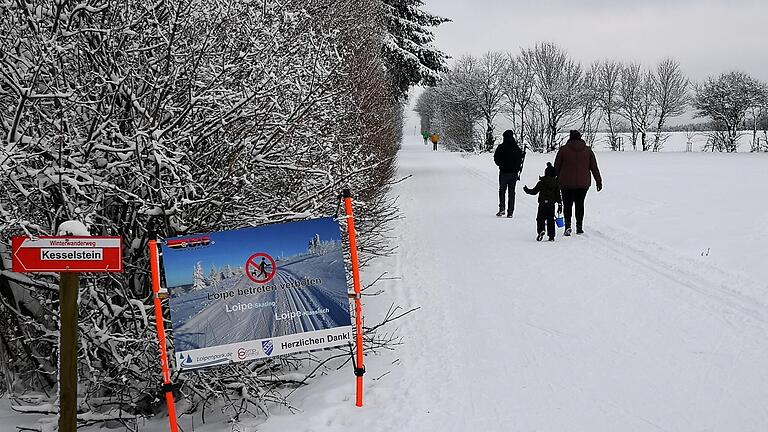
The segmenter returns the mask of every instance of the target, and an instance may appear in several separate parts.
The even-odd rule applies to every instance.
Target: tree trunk
[[[737,145],[737,131],[738,127],[735,127],[733,130],[729,131],[728,143],[728,147],[727,152],[731,153],[736,151]]]
[[[549,142],[548,146],[547,151],[550,152],[554,151],[556,149],[557,129],[556,125],[552,124],[551,126],[550,124],[550,133]]]
[[[632,122],[631,127],[631,137],[633,150],[636,151],[637,147],[637,140],[638,132],[634,122]]]
[[[752,147],[751,152],[755,152],[759,151],[759,144],[757,141],[757,135],[758,127],[757,116],[755,112],[753,110],[753,132]]]
[[[662,129],[664,125],[666,119],[664,113],[660,114],[660,115],[655,134],[653,149],[654,152],[658,152],[660,149],[660,143],[662,131]]]
[[[494,138],[493,134],[494,130],[493,120],[490,118],[486,118],[487,125],[486,132],[485,147],[485,151],[489,152],[493,150],[494,144]]]
[[[607,113],[607,121],[609,129],[609,138],[611,149],[612,151],[616,151],[620,149],[617,148],[617,140],[616,138],[612,120],[612,114],[609,110]]]

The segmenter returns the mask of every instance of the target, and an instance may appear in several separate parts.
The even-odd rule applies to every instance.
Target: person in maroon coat
[[[562,192],[562,198],[564,203],[565,237],[572,234],[571,223],[573,208],[575,204],[576,228],[576,234],[583,234],[584,203],[587,192],[591,185],[592,176],[595,180],[597,191],[602,191],[602,179],[594,153],[581,137],[580,131],[571,130],[569,139],[565,145],[559,149],[555,159],[555,167]]]

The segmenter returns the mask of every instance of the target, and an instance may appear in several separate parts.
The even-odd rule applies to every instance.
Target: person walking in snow
[[[428,131],[424,130],[423,132],[422,130],[422,135],[424,142],[425,145],[429,144],[428,143],[429,138],[431,137],[431,133]]]
[[[556,232],[555,225],[555,204],[558,204],[558,212],[562,212],[562,203],[559,183],[556,174],[555,169],[552,164],[548,162],[543,177],[541,177],[535,187],[531,189],[524,185],[523,191],[531,195],[539,195],[538,200],[538,208],[536,220],[537,226],[537,241],[542,241],[546,233],[548,237],[549,241],[554,241]]]
[[[522,168],[524,153],[519,147],[512,130],[506,130],[503,134],[503,141],[496,149],[494,155],[494,162],[499,168],[499,210],[496,216],[503,217],[506,209],[506,216],[509,218],[513,217],[515,205],[515,192],[516,182],[520,179],[520,175]],[[506,202],[508,194],[508,203]]]
[[[583,234],[584,206],[585,198],[591,185],[591,176],[595,179],[597,191],[602,191],[602,179],[594,153],[581,137],[581,132],[571,129],[569,139],[565,145],[560,148],[556,156],[554,166],[562,192],[562,199],[564,203],[565,236],[570,236],[572,232],[572,212],[575,204],[576,234]]]
[[[433,133],[431,136],[431,141],[433,144],[433,151],[437,151],[438,149],[438,144],[440,140],[440,136],[436,133]]]

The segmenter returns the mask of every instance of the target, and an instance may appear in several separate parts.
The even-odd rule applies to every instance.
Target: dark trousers
[[[433,142],[433,151],[437,151],[438,149],[438,144],[437,142]]]
[[[537,233],[545,232],[545,224],[546,226],[546,231],[549,238],[555,238],[555,203],[539,203],[536,221],[537,223]]]
[[[502,212],[507,208],[507,214],[509,215],[513,214],[515,205],[515,189],[518,176],[516,173],[499,173],[499,211]],[[508,194],[508,206],[504,205]]]
[[[583,228],[584,210],[584,202],[588,189],[562,189],[562,197],[564,205],[564,214],[565,228],[567,229],[571,228],[572,210],[575,203],[575,210],[576,224],[577,228]]]

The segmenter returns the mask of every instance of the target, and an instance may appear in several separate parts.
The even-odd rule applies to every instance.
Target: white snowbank
[[[91,236],[90,232],[86,226],[82,222],[74,220],[69,220],[71,221],[66,221],[60,224],[57,233],[58,236]]]

